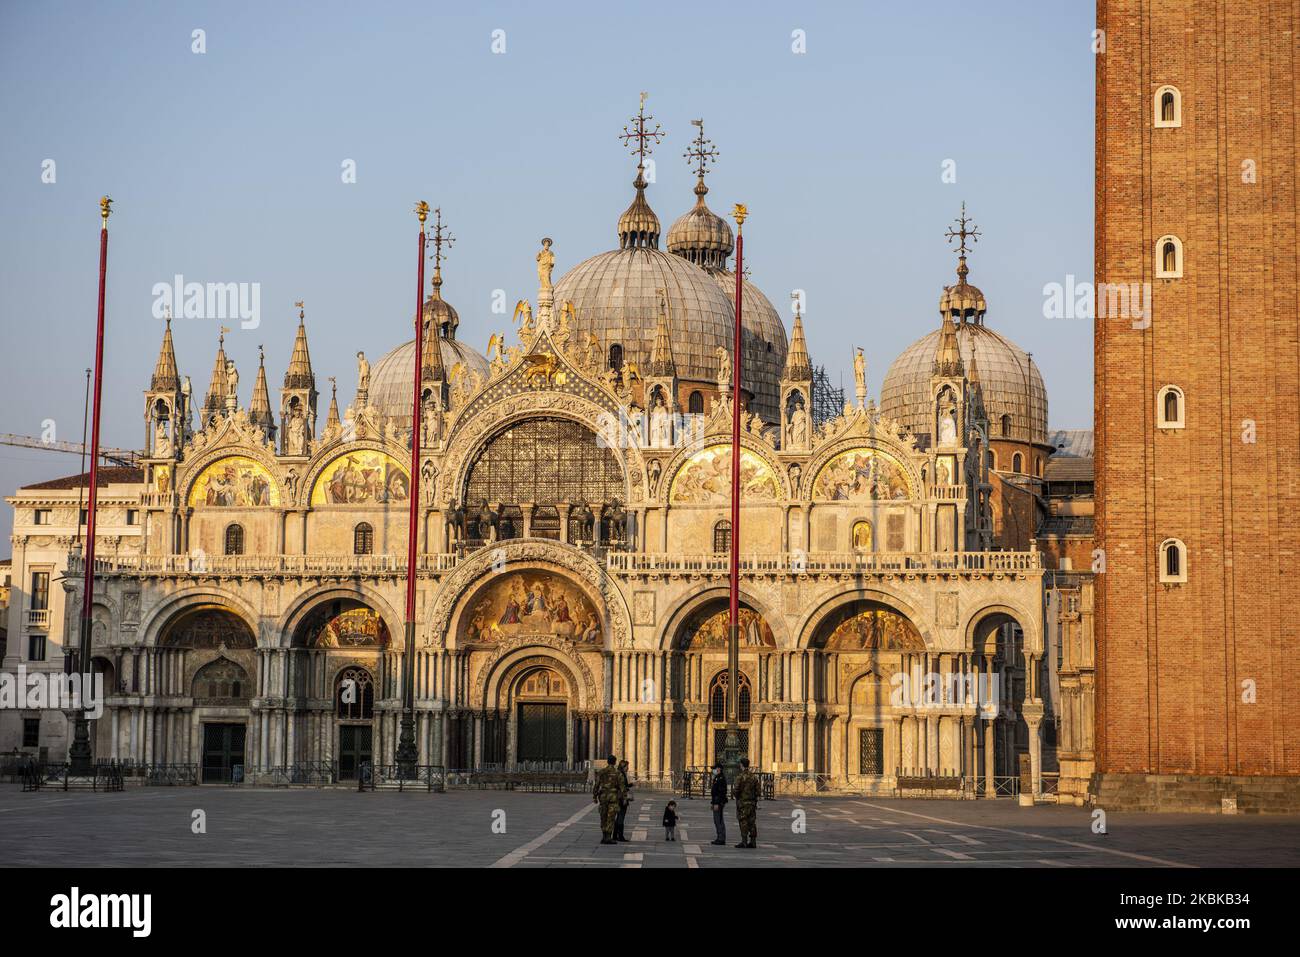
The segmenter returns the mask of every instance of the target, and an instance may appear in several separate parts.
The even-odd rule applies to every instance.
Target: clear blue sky
[[[226,337],[247,404],[260,343],[266,346],[273,401],[293,342],[295,299],[305,298],[317,384],[337,374],[342,405],[352,400],[357,349],[376,359],[407,336],[412,308],[416,199],[440,205],[457,241],[446,264],[444,294],[460,310],[462,338],[479,348],[510,319],[491,311],[493,289],[504,289],[508,304],[536,292],[535,254],[541,235],[554,237],[557,273],[616,244],[615,222],[630,198],[634,164],[617,139],[643,90],[666,133],[649,199],[666,227],[694,200],[684,151],[698,116],[721,151],[708,198],[717,212],[747,202],[746,251],[753,278],[783,312],[792,288],[807,290],[807,334],[814,360],[851,382],[850,344],[865,347],[873,396],[891,359],[938,323],[937,296],[956,265],[943,234],[964,199],[984,235],[971,257],[972,277],[990,301],[988,323],[1034,354],[1048,385],[1052,427],[1091,426],[1091,323],[1042,318],[1043,285],[1092,275],[1093,147],[1093,5],[1077,0],[886,3],[604,3],[4,3],[0,8],[0,314],[2,322],[0,431],[34,435],[52,418],[61,440],[80,440],[84,371],[93,359],[99,195],[112,194],[103,443],[140,446],[143,400],[163,328],[151,314],[153,285],[181,272],[189,281],[261,283],[262,327]],[[218,322],[180,319],[174,329],[178,359],[200,399],[210,379]],[[76,457],[0,446],[0,491],[77,470]],[[341,163],[357,163],[357,184],[341,183]],[[193,30],[205,30],[207,53],[191,52]],[[795,29],[806,31],[806,54],[790,51]],[[940,181],[946,159],[956,160],[957,183]],[[46,159],[56,162],[57,182],[41,183]],[[491,52],[496,29],[505,30],[506,54]]]

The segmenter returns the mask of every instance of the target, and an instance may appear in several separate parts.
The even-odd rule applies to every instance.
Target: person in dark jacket
[[[713,813],[716,835],[716,839],[710,843],[716,845],[726,845],[726,837],[724,813],[724,807],[728,800],[727,793],[727,783],[724,775],[721,761],[716,761],[713,770],[713,775],[711,781],[711,796],[710,801]]]
[[[629,766],[628,760],[624,759],[619,762],[618,767],[624,786],[624,792],[616,818],[614,838],[616,842],[629,842],[624,831],[626,815],[631,801],[631,786],[627,771]]]
[[[676,802],[670,800],[665,808],[663,818],[663,825],[665,829],[665,837],[666,841],[676,841],[676,828],[678,819]]]

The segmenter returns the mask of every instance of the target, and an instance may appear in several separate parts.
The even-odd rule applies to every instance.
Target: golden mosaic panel
[[[694,454],[677,472],[670,491],[670,502],[674,504],[724,504],[730,502],[731,462],[731,446],[719,444],[704,449]],[[763,458],[750,450],[741,448],[740,485],[742,503],[777,500],[780,493],[780,485],[774,472]]]
[[[280,491],[271,473],[259,461],[241,456],[230,456],[219,459],[206,467],[192,486],[188,501],[191,506],[236,507],[278,506],[280,502]]]
[[[905,617],[891,610],[882,608],[869,608],[851,616],[836,627],[827,639],[825,646],[826,650],[841,651],[881,650],[886,651],[924,651],[924,642],[914,625]]]
[[[602,616],[579,588],[563,577],[546,571],[535,570],[510,573],[502,576],[479,595],[465,615],[461,627],[461,641],[468,644],[489,643],[519,635],[556,635],[579,643],[598,644],[602,643]]]
[[[409,501],[409,480],[407,472],[395,459],[385,453],[372,450],[362,450],[342,453],[328,464],[314,483],[310,501],[312,505],[367,504],[385,504]]]
[[[907,499],[911,497],[911,486],[905,470],[895,458],[883,452],[868,448],[856,448],[840,453],[824,465],[813,484],[813,497],[815,501],[849,501],[853,502]]]

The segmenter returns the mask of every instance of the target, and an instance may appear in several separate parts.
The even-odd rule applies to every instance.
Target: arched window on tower
[[[354,527],[354,555],[369,555],[373,553],[374,543],[374,535],[373,528],[369,523],[361,522]]]
[[[1159,579],[1161,583],[1183,583],[1187,581],[1187,552],[1185,544],[1180,540],[1175,538],[1171,538],[1161,542],[1159,556]]]
[[[1158,392],[1156,412],[1158,428],[1173,429],[1181,429],[1185,427],[1184,398],[1181,389],[1173,385],[1166,385]]]
[[[691,392],[688,398],[688,412],[694,414],[704,413],[704,399],[703,395],[698,389]]]
[[[244,529],[238,523],[232,523],[225,529],[224,544],[224,554],[229,555],[243,555],[245,544],[244,537]]]
[[[621,344],[616,343],[609,346],[609,356],[608,360],[609,368],[616,371],[621,371],[623,363],[623,349]]]
[[[1155,258],[1155,278],[1166,279],[1182,278],[1183,273],[1183,249],[1180,241],[1176,236],[1167,235],[1160,238],[1156,243]]]
[[[719,554],[724,554],[730,552],[731,542],[731,523],[727,520],[722,520],[715,523],[713,531],[713,552]]]
[[[1016,473],[1021,473],[1023,470],[1023,456],[1018,452],[1013,455],[1012,464],[1012,471]]]
[[[1156,92],[1154,98],[1154,124],[1156,128],[1176,128],[1181,126],[1181,96],[1179,90],[1175,87],[1166,85],[1159,88]]]

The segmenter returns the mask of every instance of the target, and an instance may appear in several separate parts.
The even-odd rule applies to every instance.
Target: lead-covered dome
[[[967,321],[956,324],[956,337],[967,375],[977,378],[994,439],[1003,437],[1001,426],[1003,416],[1008,416],[1009,438],[1041,444],[1047,441],[1047,393],[1039,371],[1029,355],[1008,339],[979,322]],[[884,414],[897,419],[916,435],[930,433],[931,382],[942,330],[937,329],[910,345],[891,365],[884,380],[881,395],[881,409]]]
[[[391,417],[400,427],[407,428],[411,425],[416,340],[412,339],[396,347],[381,358],[372,368],[369,401],[383,417]],[[449,382],[458,363],[463,366],[467,373],[476,373],[484,384],[489,380],[490,366],[485,357],[455,337],[459,319],[455,309],[440,296],[440,281],[435,280],[434,291],[424,302],[423,321],[427,344],[431,323],[436,324],[442,367]]]

